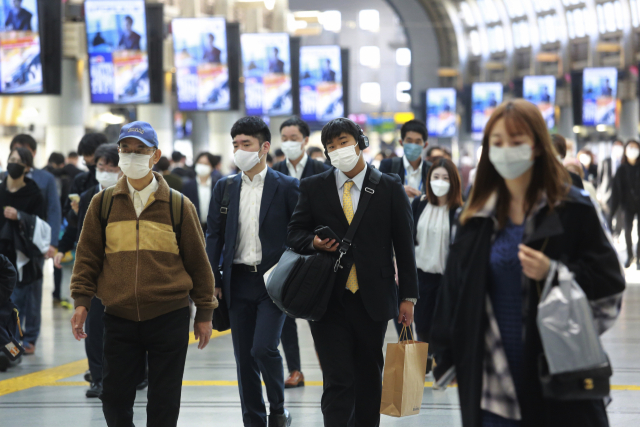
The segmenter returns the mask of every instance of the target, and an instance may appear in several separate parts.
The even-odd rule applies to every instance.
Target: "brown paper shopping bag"
[[[423,397],[426,368],[428,353],[428,343],[414,341],[411,328],[404,327],[397,344],[388,344],[384,369],[382,394],[380,410],[380,414],[398,417],[419,414]],[[408,340],[407,329],[411,332],[412,339]]]

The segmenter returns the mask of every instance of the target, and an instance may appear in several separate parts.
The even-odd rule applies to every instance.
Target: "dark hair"
[[[10,149],[10,151],[9,158],[13,152],[17,152],[23,164],[28,167],[31,168],[33,167],[33,156],[30,150],[26,148],[22,147],[15,147]]]
[[[182,153],[178,151],[174,151],[171,156],[173,162],[181,162],[184,157]]]
[[[432,175],[435,169],[442,167],[447,170],[449,177],[450,189],[447,198],[447,205],[449,209],[460,207],[462,204],[462,192],[461,179],[458,170],[453,162],[445,158],[440,158],[432,165],[428,172],[426,180],[429,185],[426,186],[426,197],[430,204],[438,206],[438,198],[432,191],[430,185]]]
[[[109,165],[118,166],[119,162],[118,146],[115,142],[110,144],[102,144],[96,149],[94,154],[95,158],[96,165],[100,159],[104,159],[105,162]]]
[[[631,144],[635,144],[640,150],[640,143],[636,140],[631,139],[629,140],[628,140],[624,147],[624,151],[622,159],[622,163],[625,164],[629,164],[628,157],[627,159],[626,151],[627,147]]]
[[[284,157],[285,155],[282,149],[279,148],[275,150],[274,155],[276,157]]]
[[[22,147],[29,148],[33,152],[37,152],[37,144],[35,140],[31,135],[25,134],[19,134],[14,136],[10,144],[10,149],[12,152],[17,144]]]
[[[128,20],[132,23],[133,23],[133,18],[129,15],[128,15],[123,19]]]
[[[558,134],[553,134],[552,136],[551,134],[552,142],[557,153],[561,158],[561,159],[565,159],[567,152],[567,146],[566,139],[562,136]]]
[[[418,133],[423,137],[423,141],[427,141],[428,137],[427,127],[426,127],[425,123],[419,120],[414,119],[407,122],[402,125],[401,130],[401,137],[404,141],[407,133],[412,131]]]
[[[52,152],[49,157],[48,162],[50,164],[60,165],[64,165],[65,161],[64,155],[62,153],[56,152]]]
[[[86,133],[82,138],[78,146],[78,154],[82,156],[89,156],[94,155],[96,150],[99,146],[108,142],[106,135],[102,133]]]
[[[168,170],[170,166],[170,162],[168,158],[166,156],[162,156],[158,161],[156,165],[156,167],[159,171],[163,172]]]
[[[258,139],[261,145],[265,142],[271,142],[271,134],[268,126],[261,118],[253,116],[248,116],[242,118],[235,122],[231,129],[231,137],[234,138],[238,135],[242,134],[254,137]]]
[[[344,133],[348,134],[354,137],[355,141],[358,142],[361,130],[361,128],[354,122],[349,119],[343,118],[336,118],[327,123],[323,128],[321,134],[321,142],[325,147],[332,142],[334,138],[338,137]]]
[[[75,158],[77,159],[78,157],[78,153],[74,151],[71,151],[70,153],[69,151],[68,158]]]
[[[435,145],[434,146],[430,146],[427,151],[426,154],[427,157],[431,157],[433,152],[433,151],[438,150],[442,151],[443,153],[447,154],[447,149],[441,146]]]
[[[307,149],[307,155],[310,156],[318,152],[324,154],[323,150],[318,147],[312,146]]]
[[[552,211],[558,202],[562,201],[570,189],[570,178],[568,172],[555,157],[556,152],[551,142],[551,138],[544,119],[538,107],[527,100],[521,99],[516,99],[501,104],[495,109],[485,127],[482,144],[482,153],[477,169],[477,173],[470,197],[462,213],[460,221],[463,225],[482,209],[492,195],[497,192],[498,197],[496,207],[496,211],[499,228],[504,228],[507,222],[511,197],[504,179],[499,174],[489,159],[489,139],[493,128],[500,119],[504,119],[506,128],[510,135],[525,134],[529,135],[534,141],[534,151],[537,155],[534,160],[532,179],[525,196],[526,209],[532,208],[536,203],[542,192],[546,193],[548,205]]]
[[[292,116],[281,124],[280,131],[282,131],[284,127],[297,126],[301,134],[305,137],[310,137],[310,129],[307,123],[301,119],[297,116]]]
[[[194,164],[195,165],[202,157],[206,157],[213,169],[214,168],[220,163],[222,157],[214,155],[208,152],[200,152],[195,159]]]
[[[267,153],[267,163],[273,163],[273,156],[272,158],[271,154]]]

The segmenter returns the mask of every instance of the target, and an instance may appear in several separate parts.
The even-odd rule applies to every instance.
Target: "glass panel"
[[[520,30],[522,43],[522,47],[529,47],[530,45],[530,40],[529,25],[527,21],[521,21],[520,24]]]
[[[525,13],[524,9],[523,2],[522,0],[516,1],[511,0],[507,0],[504,2],[507,7],[507,9],[508,13],[511,18],[515,18],[523,16]]]
[[[337,10],[327,10],[329,11],[322,12],[319,19],[321,25],[323,25],[324,30],[339,33],[341,29],[341,12]]]
[[[640,23],[638,17],[638,7],[637,0],[630,0],[630,10],[631,14],[632,24],[634,27],[638,27],[639,23]]]
[[[481,47],[480,38],[479,34],[477,30],[474,30],[469,33],[471,51],[473,55],[477,56],[481,54]]]
[[[569,38],[572,39],[576,37],[574,19],[573,13],[572,11],[568,11],[567,13],[566,11],[567,26],[568,30]]]
[[[597,9],[598,24],[599,30],[601,34],[606,32],[606,25],[603,6],[600,4],[598,4],[596,9]]]
[[[396,98],[398,102],[403,103],[410,103],[411,101],[411,95],[412,94],[408,93],[403,92],[406,90],[410,90],[411,88],[411,83],[409,82],[398,82],[396,86]]]
[[[411,63],[411,50],[408,48],[398,48],[396,51],[396,61],[397,65],[402,66],[409,66]]]
[[[615,18],[616,22],[616,26],[618,30],[622,30],[624,26],[622,5],[620,1],[615,1],[614,4]]]
[[[378,68],[380,65],[380,49],[376,46],[362,46],[360,49],[360,56],[359,60],[361,65],[366,66],[373,68]]]
[[[606,23],[606,32],[613,32],[617,30],[616,22],[615,17],[615,13],[613,3],[610,2],[603,5],[597,5],[604,10],[604,15]]]
[[[462,2],[460,5],[463,19],[466,25],[470,27],[476,26],[476,22],[474,18],[473,14],[469,5],[467,2]]]
[[[379,10],[370,9],[368,10],[361,10],[359,13],[359,27],[364,30],[375,32],[379,32],[380,25]]]
[[[520,34],[520,28],[519,23],[513,23],[512,26],[513,40],[514,48],[518,49],[522,47],[522,44]]]
[[[584,37],[586,34],[585,29],[586,9],[574,9],[574,15],[575,33],[576,37]]]
[[[556,31],[557,19],[557,15],[553,14],[555,15],[548,15],[545,17],[547,37],[548,42],[550,43],[554,42],[558,40]]]
[[[375,82],[366,82],[361,84],[360,89],[360,96],[361,102],[375,105],[379,105],[381,102],[381,92],[379,83]]]
[[[477,3],[481,11],[483,18],[486,23],[493,23],[499,21],[499,16],[493,0],[477,0]]]
[[[498,26],[494,27],[494,34],[496,42],[496,51],[498,52],[502,52],[506,49],[505,48],[504,30],[502,26]]]

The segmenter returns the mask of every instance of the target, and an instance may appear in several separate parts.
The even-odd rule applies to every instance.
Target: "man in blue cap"
[[[147,426],[176,427],[178,419],[183,375],[189,338],[190,311],[189,299],[193,300],[196,307],[194,333],[201,350],[206,346],[211,335],[213,309],[218,306],[214,295],[214,277],[206,254],[204,238],[195,206],[179,193],[171,190],[160,174],[151,172],[151,168],[161,157],[156,132],[147,122],[133,122],[123,127],[118,141],[119,165],[124,175],[115,185],[95,195],[86,214],[76,253],[76,259],[71,284],[71,295],[75,303],[75,313],[71,320],[73,335],[79,340],[87,337],[83,329],[92,298],[97,295],[105,306],[103,350],[103,390],[100,396],[108,427],[133,426],[133,407],[137,386],[144,374],[146,357],[148,362]]]

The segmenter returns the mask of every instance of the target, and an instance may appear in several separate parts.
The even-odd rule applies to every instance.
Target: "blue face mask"
[[[422,145],[411,143],[404,143],[403,145],[404,151],[404,153],[407,159],[411,162],[417,160],[421,155],[423,150]]]

